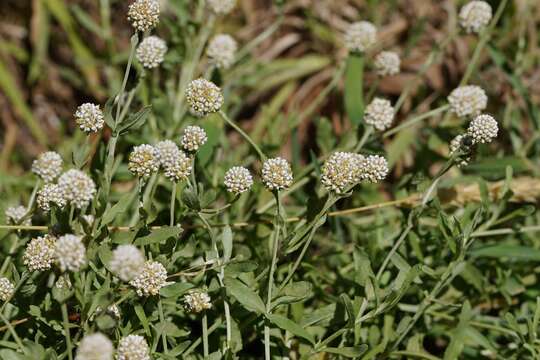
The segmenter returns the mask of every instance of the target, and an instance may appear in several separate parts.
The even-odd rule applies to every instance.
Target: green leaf
[[[182,233],[183,229],[179,226],[164,226],[160,228],[153,230],[150,234],[135,240],[135,244],[143,246],[148,244],[161,243],[171,237],[178,237]]]
[[[280,315],[274,314],[267,314],[267,318],[273,323],[282,329],[287,331],[297,336],[309,341],[311,344],[315,344],[313,336],[306,331],[302,326],[287,318]]]
[[[133,129],[137,129],[143,125],[151,111],[151,106],[146,106],[137,112],[137,113],[129,115],[128,118],[119,125],[119,134],[121,135]]]
[[[135,312],[141,323],[148,337],[151,335],[149,323],[144,310],[142,306],[140,304],[136,304],[134,308]]]
[[[221,236],[224,251],[223,256],[223,261],[227,263],[230,259],[232,254],[233,242],[233,235],[231,229],[229,225],[225,226],[223,230],[222,237]]]
[[[466,337],[466,330],[472,317],[471,304],[467,301],[464,302],[461,313],[459,317],[459,322],[456,328],[452,332],[451,339],[450,343],[446,349],[444,355],[444,360],[450,360],[457,359],[463,350],[464,344]]]
[[[132,196],[131,192],[123,195],[115,205],[107,209],[104,213],[101,222],[103,225],[107,225],[111,223],[115,218],[119,214],[126,212],[127,209],[131,203]]]
[[[236,275],[241,273],[245,273],[255,271],[259,265],[255,262],[250,260],[247,261],[235,261],[228,263],[225,267],[225,272],[226,276],[231,276]]]
[[[366,352],[368,348],[368,345],[364,344],[361,345],[352,347],[341,347],[337,348],[333,347],[328,347],[323,349],[324,352],[340,355],[349,358],[355,358],[360,356]]]
[[[261,314],[265,313],[266,309],[264,304],[261,298],[247,286],[238,280],[230,277],[226,277],[224,282],[227,292],[237,300],[241,304],[248,310],[254,312]]]
[[[487,246],[471,250],[470,252],[471,256],[476,257],[484,257],[502,259],[506,259],[516,261],[540,261],[540,250],[525,246],[515,245],[510,245],[503,244],[499,245],[495,245]]]
[[[290,283],[281,290],[277,296],[273,301],[273,307],[274,309],[277,305],[293,303],[301,301],[309,297],[312,293],[312,284],[305,281],[296,282]]]
[[[364,110],[363,95],[363,81],[364,59],[363,55],[354,54],[350,54],[347,60],[345,76],[345,110],[352,124],[357,125],[360,123],[363,117]]]
[[[186,187],[183,192],[182,195],[182,200],[185,205],[190,209],[198,212],[199,211],[201,210],[201,204],[196,192],[191,188],[190,187]]]
[[[189,289],[193,288],[193,285],[189,283],[183,282],[178,282],[165,287],[160,288],[160,296],[165,297],[163,298],[175,297],[179,297],[186,293]]]

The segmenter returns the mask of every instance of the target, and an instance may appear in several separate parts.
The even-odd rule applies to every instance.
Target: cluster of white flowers
[[[8,207],[5,211],[6,222],[11,225],[22,225],[27,226],[31,225],[31,220],[32,219],[28,218],[23,221],[23,219],[27,213],[27,208],[23,206],[11,206],[13,207]]]
[[[144,266],[145,262],[144,256],[140,250],[133,245],[120,245],[113,251],[111,260],[109,264],[109,267],[114,274],[123,281],[128,282],[135,278]]]
[[[49,151],[41,154],[33,161],[32,166],[32,172],[42,178],[44,182],[49,183],[54,182],[62,172],[63,162],[61,156],[57,153],[53,151]]]
[[[392,106],[390,101],[385,99],[379,98],[375,98],[365,109],[364,119],[365,123],[372,126],[376,129],[380,131],[384,131],[391,126],[394,120],[394,109]]]
[[[164,175],[170,180],[174,182],[182,181],[188,178],[191,173],[192,169],[192,159],[188,156],[182,151],[180,151],[174,162],[173,162],[168,166],[164,167]]]
[[[252,187],[253,183],[253,178],[249,170],[244,167],[236,166],[231,168],[225,173],[224,180],[224,184],[228,192],[235,194],[240,194],[247,191]]]
[[[212,307],[211,300],[207,293],[200,290],[192,290],[187,294],[185,295],[183,300],[187,311],[195,313],[199,313]]]
[[[41,237],[33,238],[27,245],[23,257],[23,263],[28,267],[29,271],[43,271],[51,268],[51,266],[55,259],[55,246],[56,238],[53,236],[48,234]]]
[[[135,175],[142,178],[147,178],[153,173],[158,171],[160,162],[158,152],[154,146],[147,144],[143,144],[141,145],[135,146],[129,156],[128,169]]]
[[[104,116],[99,106],[95,104],[91,103],[84,103],[78,107],[74,115],[76,122],[82,131],[90,133],[91,132],[96,132],[103,128],[104,124]]]
[[[355,184],[360,181],[360,174],[362,165],[363,157],[358,154],[347,152],[335,152],[326,160],[321,169],[321,183],[330,191],[334,191],[337,193],[342,193]]]
[[[211,39],[207,48],[206,53],[210,59],[212,64],[214,64],[217,68],[226,69],[230,67],[234,63],[235,57],[236,52],[238,47],[237,43],[234,38],[229,35],[225,34],[218,34]]]
[[[262,180],[265,186],[271,191],[276,190],[280,190],[285,189],[291,186],[293,181],[293,177],[291,167],[287,160],[280,157],[277,157],[266,160],[263,165],[262,172]]]
[[[492,16],[492,8],[487,2],[483,1],[471,1],[462,7],[459,14],[459,19],[460,25],[464,28],[467,33],[479,33],[488,25],[491,20]]]
[[[450,156],[452,156],[456,154],[459,150],[464,150],[464,149],[468,150],[468,147],[465,147],[463,143],[466,135],[460,134],[451,140],[450,145]],[[468,165],[471,160],[471,156],[468,154],[460,158],[457,163],[458,168],[459,167],[463,167]]]
[[[196,116],[201,117],[217,112],[218,112],[223,104],[224,99],[220,88],[212,82],[202,78],[194,80],[188,85],[186,91],[186,99],[190,107],[191,113]]]
[[[161,263],[154,261],[146,261],[135,277],[129,282],[136,290],[138,296],[143,296],[158,295],[161,288],[167,284],[167,273],[165,267]]]
[[[482,112],[487,106],[488,98],[484,91],[481,87],[473,85],[468,85],[455,88],[448,97],[448,101],[450,105],[451,111],[459,117],[474,116]]]
[[[467,135],[469,135],[472,139],[473,144],[484,143],[488,143],[497,137],[498,131],[498,125],[496,120],[492,116],[485,114],[481,114],[476,117],[471,121],[467,130]]]
[[[14,286],[8,279],[4,277],[0,277],[0,300],[4,301],[8,301],[12,296],[14,292]]]
[[[373,183],[375,183],[385,179],[389,171],[387,161],[384,157],[377,155],[364,156],[363,161],[361,175],[362,180]]]
[[[78,348],[76,354],[75,360],[112,360],[114,351],[113,343],[103,334],[98,332],[96,333],[84,336],[80,343]]]
[[[189,126],[184,129],[183,134],[181,138],[181,143],[183,147],[186,151],[192,152],[196,152],[201,146],[205,144],[207,140],[207,136],[205,130],[198,126]]]
[[[234,7],[236,3],[236,0],[207,0],[206,2],[207,6],[214,14],[219,15],[225,15],[231,12]]]
[[[128,335],[120,340],[118,345],[117,350],[116,360],[150,360],[150,350],[148,345],[146,341],[142,336],[138,335]]]
[[[93,180],[88,175],[81,171],[76,169],[71,169],[61,175],[58,181],[58,189],[63,195],[66,201],[77,208],[81,209],[89,204],[93,199],[96,192],[96,186]]]
[[[400,71],[400,67],[401,61],[399,56],[396,52],[390,51],[382,51],[375,57],[374,64],[376,71],[379,76],[389,76],[398,74]]]
[[[166,42],[157,36],[148,36],[139,44],[136,51],[136,55],[137,59],[144,67],[149,69],[157,67],[163,62],[165,55],[167,51],[167,47]]]
[[[55,260],[62,272],[63,271],[79,271],[86,261],[86,250],[81,237],[71,234],[67,234],[59,237],[55,242],[54,255]]]
[[[344,37],[345,45],[351,52],[364,52],[366,51],[375,44],[377,35],[377,30],[375,26],[371,23],[367,21],[360,21],[350,25],[347,30]]]
[[[158,25],[159,21],[160,8],[158,0],[136,0],[129,6],[128,13],[128,19],[133,27],[137,30],[141,32],[145,32],[152,29]]]
[[[50,184],[46,184],[38,191],[36,201],[39,208],[45,212],[51,211],[51,203],[59,208],[63,208],[68,203],[61,189],[58,184]]]
[[[160,165],[165,168],[172,165],[176,160],[179,155],[180,151],[178,147],[173,141],[169,140],[165,140],[158,142],[155,146],[158,156]]]

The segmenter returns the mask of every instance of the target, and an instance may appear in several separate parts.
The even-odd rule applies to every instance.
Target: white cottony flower
[[[62,271],[77,271],[86,263],[86,250],[81,237],[71,234],[67,234],[58,238],[55,245],[55,259],[61,270]]]
[[[223,103],[223,96],[221,92],[221,89],[212,82],[202,78],[199,78],[191,82],[186,90],[186,100],[190,106],[190,110],[192,114],[199,117],[203,117],[209,114],[214,113],[219,111]]]
[[[104,117],[102,112],[99,106],[91,103],[84,103],[78,107],[74,115],[77,124],[82,131],[88,132],[96,132],[103,128],[104,124]]]
[[[136,0],[129,6],[128,13],[128,19],[133,27],[138,31],[145,32],[157,26],[159,22],[160,7],[158,0]]]
[[[31,225],[31,220],[30,218],[26,219],[21,223],[24,217],[27,213],[27,208],[23,206],[11,206],[13,207],[8,207],[5,211],[6,222],[11,225],[23,225],[27,226]]]
[[[265,186],[270,190],[281,190],[290,187],[293,181],[293,177],[291,167],[289,163],[285,159],[278,157],[269,159],[264,162],[262,170],[262,180]]]
[[[450,142],[450,154],[451,156],[455,154],[460,150],[468,150],[466,146],[463,145],[463,141],[466,135],[459,134]],[[461,157],[457,164],[458,167],[462,167],[467,166],[470,161],[471,161],[471,157],[469,156],[465,156]]]
[[[194,313],[199,313],[212,307],[211,300],[207,293],[199,290],[193,290],[184,296],[184,303],[187,310]]]
[[[220,34],[213,37],[208,46],[206,52],[207,56],[211,59],[211,62],[218,68],[228,69],[234,62],[235,56],[237,49],[237,42],[230,35],[224,34]]]
[[[198,150],[207,141],[207,137],[206,133],[204,129],[198,126],[188,126],[184,131],[181,139],[181,143],[183,147],[186,151],[194,152]]]
[[[145,263],[145,259],[141,251],[133,245],[119,245],[113,252],[109,266],[112,272],[119,278],[124,281],[128,282],[138,275]]]
[[[138,146],[135,146],[129,156],[128,169],[135,175],[142,178],[146,178],[150,176],[154,172],[158,171],[160,163],[159,156],[158,152],[155,147],[147,144],[143,144]]]
[[[58,191],[62,194],[66,200],[76,207],[80,209],[87,205],[92,201],[96,191],[96,187],[94,181],[87,175],[81,171],[76,169],[71,169],[61,175],[58,181]]]
[[[375,26],[371,23],[367,21],[362,21],[350,24],[344,36],[345,44],[349,51],[354,52],[364,52],[370,48],[376,42],[377,30]]]
[[[488,143],[497,137],[498,131],[498,125],[496,120],[492,116],[485,114],[483,114],[476,117],[471,121],[467,130],[467,134],[471,137],[474,144],[481,143]]]
[[[448,101],[450,105],[451,111],[455,113],[458,117],[462,117],[478,115],[480,113],[487,107],[488,98],[484,91],[481,87],[473,85],[467,85],[465,86],[461,86],[453,90],[448,97]]]
[[[480,33],[489,23],[492,17],[492,8],[487,2],[483,1],[471,1],[463,6],[460,11],[459,15],[459,19],[460,25],[464,28],[467,33]]]
[[[164,166],[164,173],[165,177],[174,182],[178,182],[187,179],[191,173],[192,169],[192,161],[183,151],[179,151],[179,152],[173,162]]]
[[[394,109],[391,104],[389,100],[384,99],[380,98],[375,98],[366,108],[364,118],[365,123],[371,125],[376,129],[380,131],[384,131],[392,125],[394,118]]]
[[[253,184],[253,179],[248,169],[244,167],[237,166],[229,169],[225,174],[224,179],[224,183],[227,189],[227,191],[235,194],[239,194],[249,190]]]
[[[207,0],[206,3],[209,9],[214,13],[218,15],[225,15],[231,12],[234,7],[236,3],[236,0]]]
[[[114,351],[113,345],[111,341],[104,335],[98,332],[93,334],[84,336],[80,343],[76,353],[75,360],[112,360]]]
[[[130,283],[136,290],[138,296],[143,296],[158,295],[161,288],[166,285],[167,275],[166,269],[164,267],[161,263],[154,261],[147,261],[144,265],[140,270],[137,275]]]
[[[4,301],[8,301],[10,299],[14,292],[14,286],[8,279],[4,277],[0,277],[0,300]]]
[[[27,245],[23,257],[23,262],[31,272],[36,271],[43,271],[51,268],[52,263],[54,262],[55,250],[55,245],[56,237],[47,234],[45,236],[32,239]]]
[[[392,51],[381,51],[375,58],[374,64],[378,75],[381,76],[386,76],[395,75],[400,72],[400,58],[398,54]]]
[[[53,151],[49,151],[41,154],[33,161],[32,166],[32,172],[40,177],[47,183],[53,182],[59,176],[62,171],[63,161],[60,155]]]
[[[363,164],[361,172],[361,176],[363,180],[373,183],[378,182],[386,178],[389,170],[387,161],[384,157],[377,155],[370,155],[363,158]]]
[[[337,193],[341,193],[351,186],[357,183],[360,179],[360,173],[363,162],[363,157],[357,154],[346,152],[335,152],[325,162],[321,170],[321,183],[330,191],[334,191]]]
[[[169,140],[164,140],[159,142],[155,146],[159,159],[160,165],[164,167],[169,166],[174,163],[176,158],[177,158],[180,151],[178,147],[173,141]]]
[[[149,347],[146,341],[142,336],[138,335],[128,335],[127,337],[123,337],[120,341],[118,345],[117,351],[116,360],[150,360]]]
[[[36,201],[39,208],[45,212],[50,211],[50,205],[52,204],[60,208],[62,208],[66,205],[67,201],[59,185],[55,184],[46,184],[38,191]]]
[[[159,66],[163,61],[165,55],[167,51],[167,46],[164,40],[163,40],[157,36],[148,36],[141,42],[137,48],[136,52],[136,56],[139,62],[146,68],[154,68]]]

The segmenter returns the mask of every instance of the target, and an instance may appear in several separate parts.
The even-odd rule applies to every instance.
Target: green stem
[[[135,55],[136,47],[138,43],[138,35],[139,34],[135,33],[130,40],[131,45],[130,50],[128,61],[125,71],[121,88],[117,95],[117,99],[114,99],[117,101],[115,121],[115,126],[118,125],[116,122],[119,118],[121,107],[122,109],[123,98],[127,84],[128,79],[134,55]]]
[[[185,357],[189,354],[196,348],[198,347],[203,340],[202,339],[202,335],[201,337],[194,341],[189,347],[182,355]],[[222,323],[222,319],[217,319],[214,323],[209,329],[208,327],[208,335],[212,334]]]
[[[263,161],[267,158],[266,157],[262,151],[256,143],[235,123],[221,110],[220,109],[219,114],[222,118],[227,124],[235,129],[257,152],[261,160]]]
[[[354,149],[354,152],[357,153],[361,150],[371,135],[373,133],[374,129],[373,127],[368,125],[369,126],[365,127],[364,132],[362,137]]]
[[[64,332],[66,340],[67,350],[69,360],[73,359],[71,338],[69,328],[69,321],[67,309],[67,305],[64,301],[61,308],[63,320]]]
[[[165,322],[162,304],[161,299],[159,299],[158,302],[158,309],[159,313],[160,321],[164,326]],[[164,352],[164,354],[168,354],[168,348],[166,336],[165,334],[161,333],[162,341]]]
[[[208,333],[207,316],[205,313],[202,318],[202,331],[203,345],[203,349],[204,359],[208,358],[209,354],[208,337]]]
[[[17,334],[15,330],[9,321],[1,312],[0,314],[0,318],[5,324],[5,325],[17,344],[17,345],[24,354],[27,354],[27,351],[18,335]]]
[[[446,111],[449,109],[449,105],[447,104],[413,117],[403,122],[399,125],[387,131],[383,134],[383,138],[388,137],[398,132],[403,129],[411,126],[427,118],[429,118]]]
[[[170,207],[170,226],[174,226],[175,220],[175,203],[177,188],[177,182],[173,182],[171,194]]]

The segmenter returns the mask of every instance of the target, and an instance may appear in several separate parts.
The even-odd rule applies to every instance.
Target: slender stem
[[[222,111],[220,109],[219,114],[225,122],[235,129],[256,151],[258,154],[261,160],[265,160],[267,158],[266,157],[262,151],[256,143],[235,123]]]
[[[61,308],[63,319],[64,332],[66,340],[67,349],[68,357],[71,360],[73,359],[71,338],[69,328],[69,321],[67,309],[67,305],[64,301]]]
[[[260,44],[269,37],[276,31],[278,30],[282,23],[284,19],[283,14],[280,14],[276,21],[270,26],[265,29],[265,30],[252,40],[241,48],[237,53],[235,57],[236,61],[240,60],[247,55]]]
[[[446,104],[422,114],[412,117],[403,122],[399,125],[385,132],[383,135],[384,138],[388,137],[398,132],[403,129],[411,126],[427,118],[429,118],[438,114],[447,111],[450,105]]]
[[[108,197],[112,180],[115,155],[116,146],[118,139],[118,135],[114,134],[110,137],[107,147],[107,157],[105,165],[105,180],[103,188],[104,194],[107,198]]]
[[[376,279],[377,283],[379,281],[387,266],[392,257],[397,250],[401,245],[404,240],[412,228],[412,225],[409,224],[405,230],[402,233],[399,238],[391,249],[390,251],[385,258],[378,272],[377,271]]]
[[[162,304],[161,299],[159,299],[158,302],[158,308],[160,320],[160,321],[163,325],[165,322]],[[168,354],[168,348],[166,336],[165,334],[161,333],[163,349],[164,350],[164,354]]]
[[[171,194],[170,205],[170,226],[174,226],[175,220],[175,203],[177,188],[177,182],[173,182]]]
[[[368,125],[364,130],[363,136],[355,147],[354,150],[355,153],[359,152],[363,147],[371,135],[373,133],[374,129],[373,127]]]
[[[131,44],[129,56],[127,65],[125,71],[123,80],[120,91],[117,96],[117,102],[115,121],[115,126],[118,125],[116,122],[119,118],[121,107],[122,109],[123,98],[125,91],[133,59],[138,41],[138,36],[136,32],[130,39]]]
[[[184,357],[191,353],[195,348],[197,348],[202,341],[202,335],[201,337],[194,341],[184,353],[182,354]],[[222,321],[221,319],[217,319],[214,323],[209,329],[208,327],[208,335],[212,334],[217,328],[221,325]]]
[[[202,334],[203,342],[203,349],[204,359],[208,358],[209,354],[208,337],[208,332],[207,317],[206,313],[205,313],[202,318],[202,330],[203,336]]]
[[[0,319],[4,322],[5,326],[8,330],[20,349],[24,354],[27,354],[26,348],[24,347],[22,342],[12,325],[6,317],[1,313],[0,314]]]

